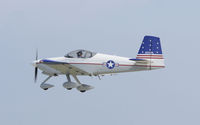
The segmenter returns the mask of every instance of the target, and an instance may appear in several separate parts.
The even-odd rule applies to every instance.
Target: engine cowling
[[[82,84],[78,86],[77,89],[78,90],[81,92],[83,92],[93,89],[94,87],[86,84]]]
[[[55,86],[50,84],[44,83],[40,85],[41,88],[45,90],[49,89],[50,88],[54,87]]]
[[[63,82],[63,87],[70,90],[70,89],[75,88],[78,86],[77,83],[71,82],[65,82],[64,84]]]

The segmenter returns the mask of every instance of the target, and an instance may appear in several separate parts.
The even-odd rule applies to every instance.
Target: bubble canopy
[[[95,55],[97,54],[94,52],[93,52],[86,50],[79,49],[79,50],[72,51],[65,55],[64,57],[69,58],[90,58],[94,56]]]

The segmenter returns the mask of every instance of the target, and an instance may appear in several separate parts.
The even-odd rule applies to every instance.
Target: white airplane
[[[77,88],[80,92],[84,92],[88,90],[95,88],[89,85],[83,84],[78,80],[77,76],[81,75],[84,76],[102,76],[106,74],[112,74],[116,73],[129,72],[142,71],[160,69],[165,67],[164,60],[162,53],[161,45],[160,40],[158,37],[150,36],[145,36],[140,48],[138,54],[136,58],[129,58],[112,55],[103,54],[89,51],[85,50],[79,50],[73,51],[69,53],[62,57],[51,58],[39,59],[38,61],[38,55],[36,52],[36,61],[32,62],[35,68],[35,83],[37,79],[37,77],[38,67],[42,72],[44,74],[49,76],[41,83],[40,87],[45,90],[49,89],[50,88],[55,86],[47,83],[46,83],[52,76],[65,75],[66,75],[68,81],[63,84],[63,87],[69,90],[73,88]],[[70,76],[70,75],[74,78],[76,82],[72,82]]]

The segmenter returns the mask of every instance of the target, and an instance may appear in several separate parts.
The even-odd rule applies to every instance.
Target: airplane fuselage
[[[130,60],[130,58],[123,57],[111,55],[104,54],[98,53],[93,57],[91,58],[69,58],[63,57],[49,58],[42,60],[37,61],[39,62],[46,61],[46,60],[54,62],[58,62],[67,63],[80,69],[86,71],[91,75],[99,75],[116,73],[127,72],[141,71],[146,70],[150,70],[150,66],[152,70],[153,69],[165,68],[161,65],[157,65],[159,64],[157,62],[156,65],[151,64],[151,67],[148,63],[148,65],[141,64],[137,64],[136,61]],[[55,69],[57,68],[52,68],[47,65],[49,64],[38,63],[37,66],[40,70],[44,71],[44,73],[51,74],[63,75],[68,74],[69,70],[66,70],[66,68],[61,68],[58,70]],[[88,75],[83,73],[84,74],[77,74],[80,75]]]

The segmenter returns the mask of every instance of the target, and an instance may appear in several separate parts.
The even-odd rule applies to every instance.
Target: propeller
[[[35,84],[37,81],[37,79],[38,69],[39,68],[35,67],[35,74],[34,78]],[[37,62],[38,58],[38,48],[36,51],[36,57],[35,59]]]

